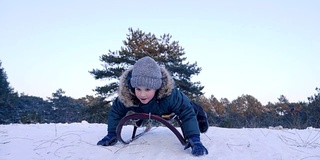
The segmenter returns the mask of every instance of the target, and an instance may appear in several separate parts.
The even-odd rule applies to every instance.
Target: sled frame
[[[124,144],[128,144],[137,139],[143,135],[151,129],[152,127],[151,125],[147,125],[145,130],[142,132],[136,135],[136,131],[138,127],[142,124],[144,120],[150,121],[154,120],[161,123],[162,124],[172,131],[178,139],[182,145],[186,145],[186,140],[183,132],[181,120],[175,115],[173,114],[162,116],[166,118],[159,117],[161,116],[145,113],[133,113],[122,118],[119,123],[116,129],[116,133],[118,141],[122,142]],[[123,126],[129,122],[131,122],[134,121],[135,123],[133,126],[133,130],[132,134],[131,139],[125,141],[121,135],[121,134]],[[180,127],[181,127],[182,132],[181,134],[173,124],[175,122],[177,122]]]

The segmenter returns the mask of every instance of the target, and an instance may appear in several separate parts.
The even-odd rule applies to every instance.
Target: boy
[[[113,102],[110,110],[108,114],[108,134],[96,144],[98,145],[107,146],[113,145],[117,143],[116,128],[119,122],[127,113],[129,111],[140,113],[149,113],[159,115],[174,113],[178,116],[182,122],[183,131],[187,140],[187,144],[184,149],[191,147],[192,149],[192,154],[196,156],[208,154],[208,150],[203,145],[200,140],[200,132],[195,112],[189,99],[180,91],[174,86],[174,81],[170,74],[164,67],[160,67],[153,59],[147,56],[140,59],[135,63],[135,65],[127,70],[121,75],[119,87],[118,96]]]

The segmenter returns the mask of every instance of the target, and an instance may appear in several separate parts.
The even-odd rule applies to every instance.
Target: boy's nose
[[[141,95],[143,98],[146,94],[146,92],[142,91],[141,94]]]

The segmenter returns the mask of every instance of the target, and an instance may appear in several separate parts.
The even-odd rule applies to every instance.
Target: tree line
[[[213,94],[209,97],[205,97],[202,91],[203,87],[200,82],[192,82],[191,77],[197,75],[201,72],[201,68],[195,63],[186,62],[184,49],[180,46],[178,41],[171,41],[172,36],[165,34],[158,38],[153,34],[144,32],[138,29],[136,31],[129,27],[129,33],[123,43],[125,45],[116,51],[110,51],[106,54],[100,56],[100,60],[103,64],[103,69],[94,69],[88,72],[96,79],[106,79],[110,82],[104,86],[97,86],[95,90],[98,96],[94,96],[88,95],[79,99],[75,99],[66,95],[63,89],[59,89],[46,99],[15,92],[8,81],[6,73],[0,62],[0,124],[19,123],[27,124],[32,123],[65,123],[80,122],[84,120],[90,123],[107,123],[108,112],[113,101],[107,100],[117,94],[118,82],[121,73],[133,65],[139,59],[145,56],[149,56],[153,58],[161,65],[165,66],[171,73],[174,79],[176,86],[181,90],[192,100],[200,103],[207,113],[210,125],[219,127],[236,128],[246,127],[251,128],[275,126],[282,126],[288,128],[299,128],[314,127],[319,128],[320,123],[320,89],[316,87],[316,93],[308,98],[308,102],[289,102],[284,95],[280,95],[278,102],[272,103],[270,102],[266,105],[262,105],[253,95],[241,95],[237,99],[230,101],[226,98],[216,99]]]

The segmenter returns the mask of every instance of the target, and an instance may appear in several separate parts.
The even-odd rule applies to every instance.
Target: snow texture
[[[87,160],[110,159],[114,160],[133,159],[172,160],[181,159],[188,160],[199,159],[222,160],[320,160],[320,129],[312,128],[311,127],[303,130],[293,129],[287,129],[279,127],[261,128],[257,128],[251,129],[247,128],[237,129],[231,129],[215,127],[210,127],[207,133],[201,135],[202,144],[207,147],[209,154],[204,156],[196,157],[191,154],[190,149],[184,150],[182,145],[172,132],[167,127],[155,127],[138,139],[127,145],[118,142],[115,146],[97,146],[96,144],[106,133],[107,125],[103,124],[90,124],[84,121],[82,123],[62,124],[34,124],[26,125],[20,124],[0,125],[0,160],[29,160],[33,159],[38,160],[46,160],[50,159],[65,160]],[[124,128],[123,133],[130,132],[128,128]]]

